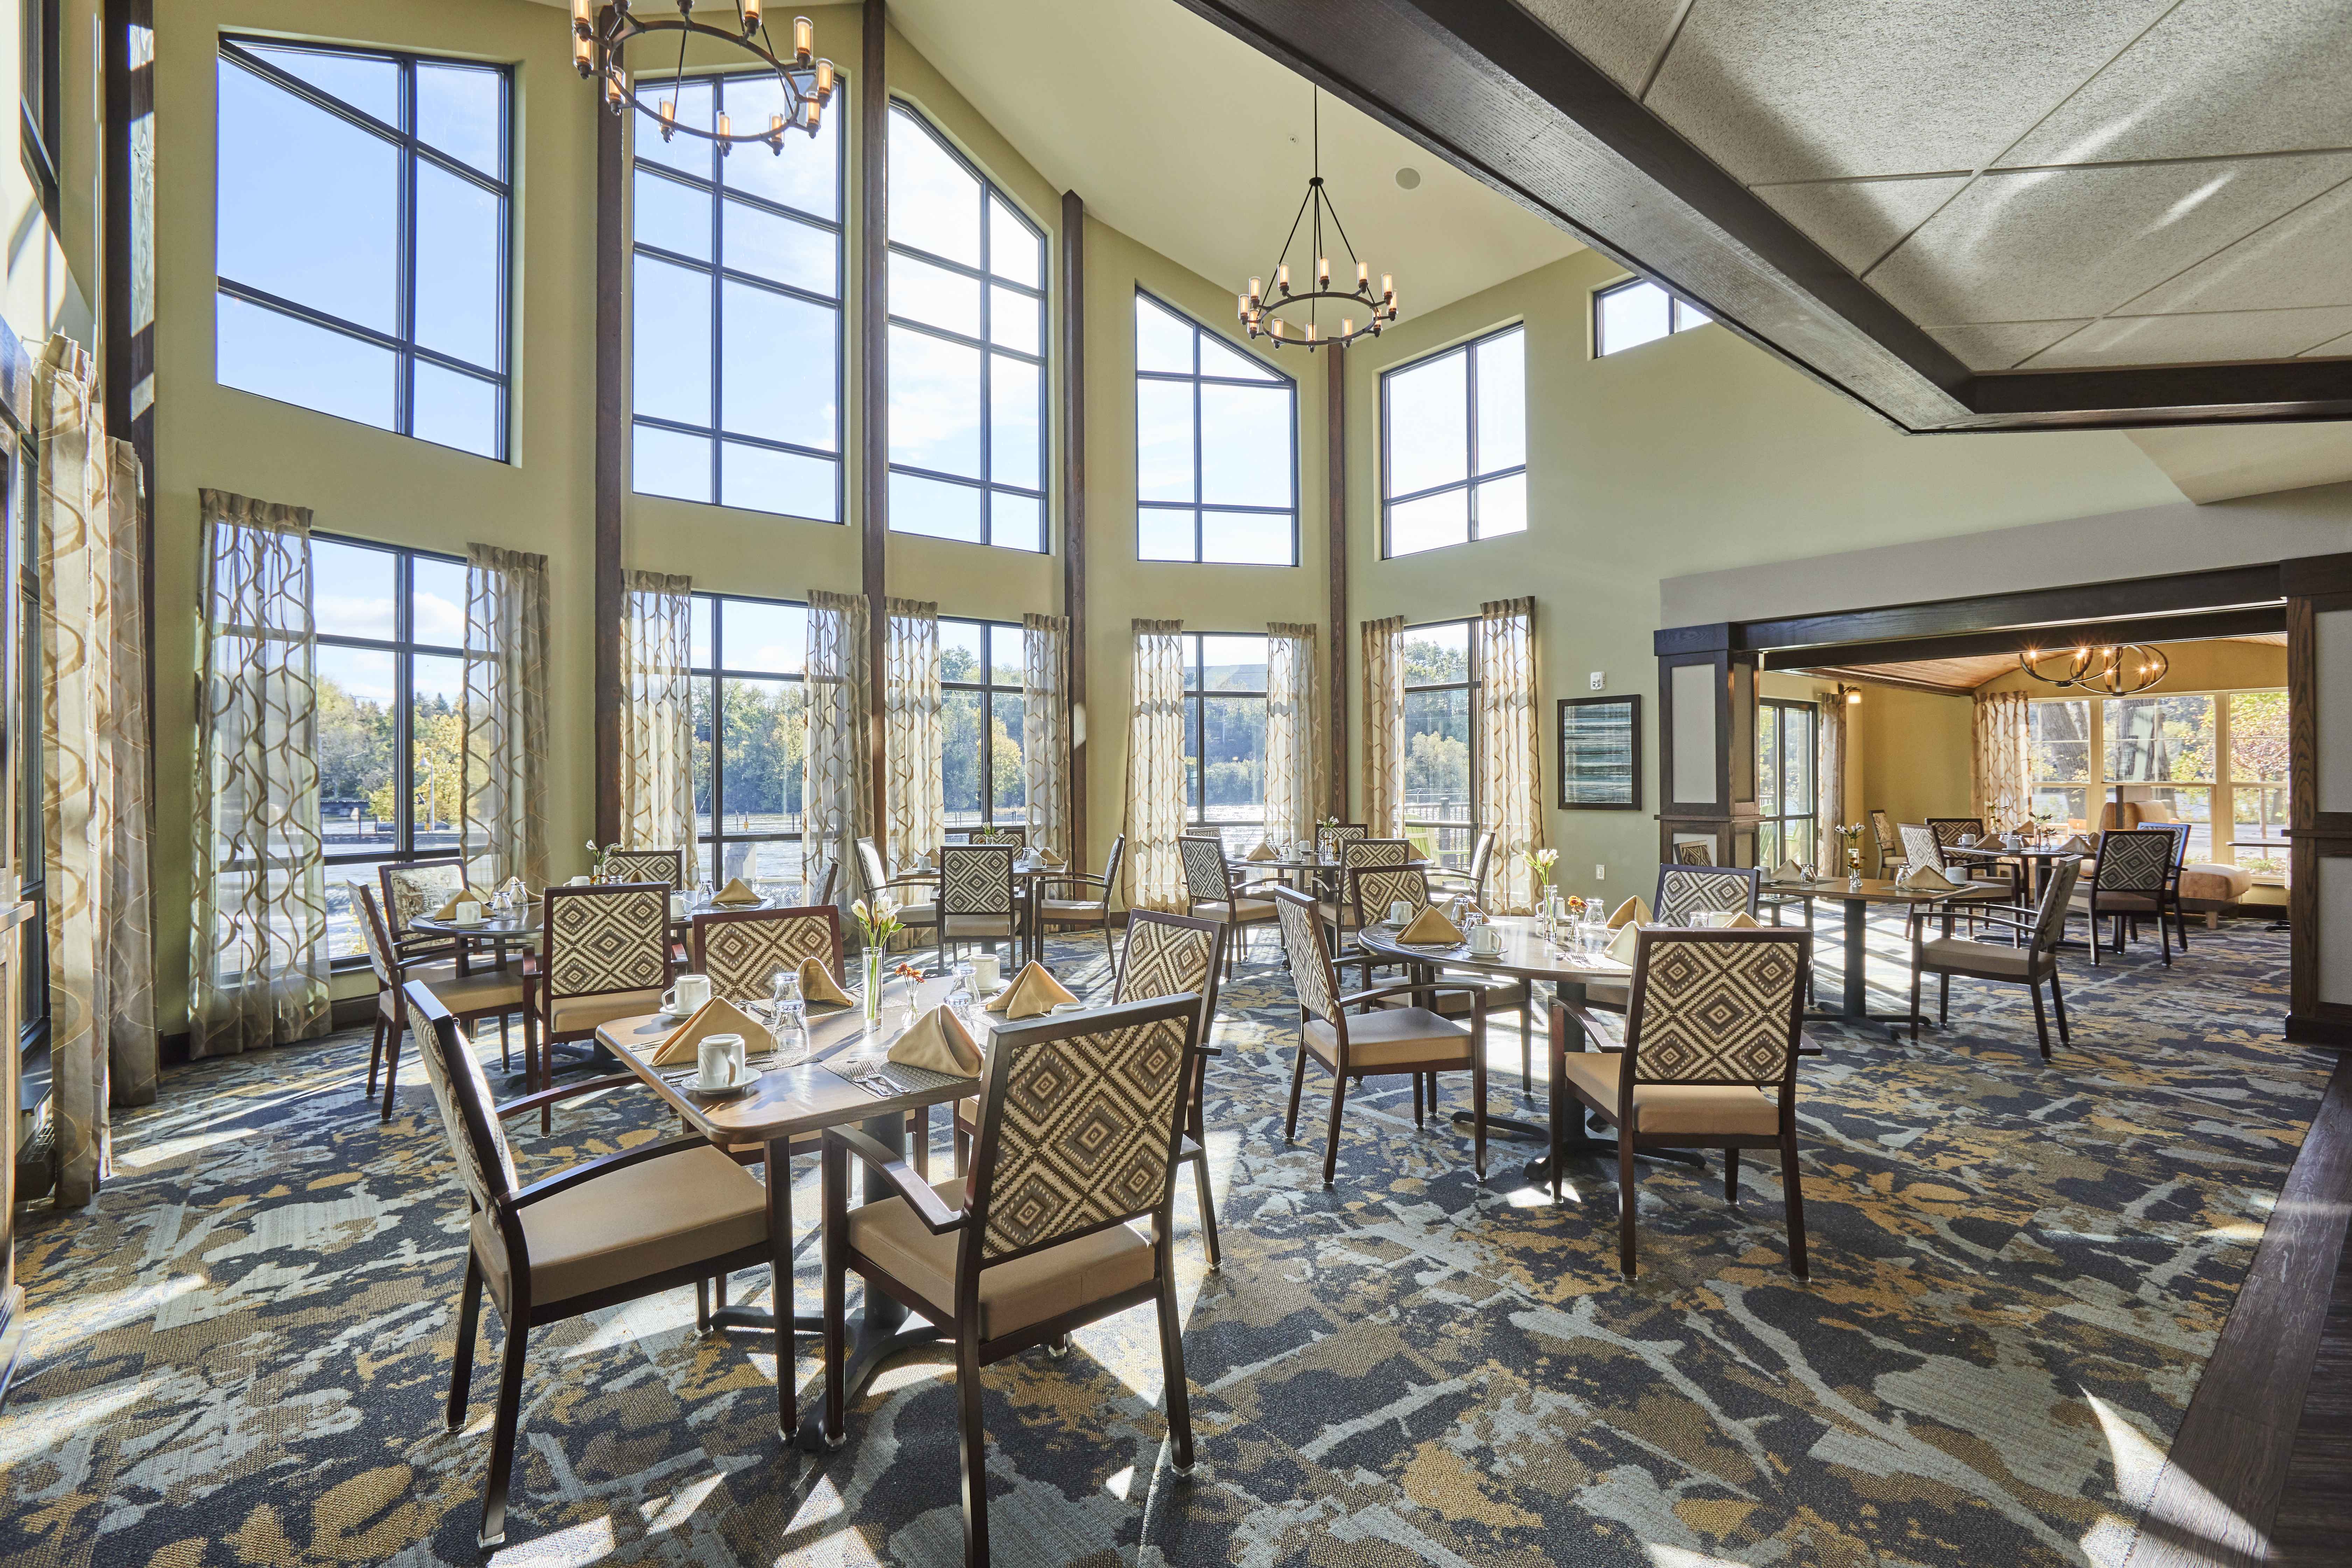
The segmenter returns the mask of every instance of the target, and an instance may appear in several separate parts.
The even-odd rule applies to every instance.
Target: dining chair
[[[1431,886],[1449,898],[1457,894],[1463,895],[1482,905],[1486,901],[1491,859],[1497,835],[1493,828],[1481,828],[1476,835],[1469,866],[1464,870],[1457,871],[1440,867],[1428,868],[1428,879]]]
[[[1314,900],[1293,889],[1271,889],[1298,1007],[1299,1042],[1295,1053],[1284,1142],[1295,1140],[1307,1060],[1311,1054],[1333,1078],[1322,1184],[1334,1185],[1337,1152],[1347,1083],[1377,1075],[1415,1078],[1416,1126],[1423,1125],[1422,1084],[1434,1085],[1436,1074],[1467,1069],[1471,1078],[1475,1171],[1482,1183],[1486,1174],[1485,988],[1460,981],[1407,982],[1343,994]],[[1469,994],[1471,1015],[1467,1027],[1418,1004],[1448,992]],[[1375,1005],[1409,998],[1403,1005]],[[1433,1092],[1427,1109],[1435,1110]]]
[[[1187,994],[1013,1026],[996,1033],[982,1070],[979,1122],[970,1173],[932,1186],[862,1129],[827,1128],[824,1143],[824,1438],[836,1446],[845,1438],[846,1275],[859,1274],[870,1297],[886,1294],[936,1325],[954,1346],[965,1565],[979,1568],[990,1562],[982,1368],[1139,1305],[1156,1305],[1172,1472],[1187,1478],[1195,1461],[1171,1251],[1173,1185],[1184,1127],[1182,1089],[1193,1070],[1200,998]],[[897,1194],[849,1207],[850,1159],[856,1157]]]
[[[1185,881],[1188,915],[1227,924],[1246,939],[1247,926],[1272,922],[1276,906],[1263,899],[1244,896],[1235,886],[1222,838],[1213,836],[1183,836],[1178,841]],[[1226,976],[1232,978],[1241,943],[1229,939],[1223,954]]]
[[[2093,964],[2096,967],[2103,944],[2098,923],[2103,915],[2112,920],[2115,953],[2126,951],[2126,920],[2152,914],[2157,920],[2165,966],[2171,964],[2170,931],[2179,919],[2174,859],[2181,840],[2167,826],[2111,830],[2102,834],[2091,883],[2082,905],[2088,916]]]
[[[844,973],[839,911],[828,904],[808,907],[708,911],[695,915],[690,927],[691,970],[709,978],[713,995],[731,1002],[765,1001],[772,994],[774,975],[780,971],[795,973],[805,959],[818,958],[838,980]]]
[[[881,853],[872,838],[858,837],[856,846],[866,887],[865,897],[871,900],[888,895],[897,905],[898,921],[910,931],[930,929],[937,942],[937,913],[938,873],[912,873],[894,878],[886,870]]]
[[[416,947],[450,947],[449,938],[435,933],[416,933],[411,928],[415,918],[432,916],[468,885],[465,860],[459,857],[447,857],[379,866],[378,872],[388,933],[396,950],[406,953]]]
[[[1984,820],[1979,817],[1928,817],[1925,825],[1935,838],[1938,848],[1938,868],[1959,879],[1979,883],[1999,883],[2015,892],[2022,881],[2005,871],[2001,862],[1990,862],[1972,857],[1961,857],[1956,861],[1940,852],[1962,847],[1962,840],[1971,835],[1979,846],[1988,837]]]
[[[1020,935],[1013,869],[1015,850],[1010,845],[949,845],[940,847],[937,934],[941,962],[949,962],[951,944],[960,951],[959,938],[972,937],[987,941],[1015,939]]]
[[[962,830],[965,843],[975,845],[1008,845],[1019,849],[1026,845],[1025,828],[1018,826],[976,826]]]
[[[772,1234],[763,1184],[698,1135],[652,1141],[579,1164],[526,1185],[521,1184],[502,1123],[516,1115],[574,1097],[637,1084],[630,1075],[608,1077],[534,1093],[502,1106],[495,1105],[478,1061],[430,985],[411,982],[406,1006],[422,1022],[422,1056],[471,1215],[446,1421],[453,1434],[465,1426],[482,1297],[486,1289],[506,1331],[478,1543],[486,1552],[503,1542],[530,1330],[699,1281],[715,1273],[766,1265],[779,1302],[790,1301],[791,1237]],[[776,1349],[779,1427],[788,1441],[793,1429],[791,1313],[780,1310]]]
[[[1360,839],[1369,836],[1368,825],[1360,823],[1318,823],[1315,831],[1315,842],[1318,857],[1332,850],[1338,843],[1351,839]]]
[[[349,883],[372,970],[379,986],[365,1093],[374,1099],[380,1058],[383,1061],[383,1081],[380,1121],[389,1121],[394,1099],[401,1046],[408,1026],[405,987],[411,983],[425,984],[460,1023],[467,1027],[488,1016],[498,1019],[502,1068],[509,1066],[509,1016],[523,1009],[523,979],[518,972],[504,967],[461,974],[456,962],[429,953],[403,955],[393,946],[373,891],[362,882]]]
[[[542,951],[526,965],[526,1004],[525,1039],[527,1064],[535,1046],[539,1059],[538,1089],[551,1088],[555,1045],[593,1039],[597,1026],[613,1019],[656,1011],[675,971],[668,923],[668,886],[656,883],[550,886],[543,894]],[[549,1129],[548,1114],[542,1110],[542,1131]]]
[[[686,870],[688,851],[683,847],[613,850],[604,859],[608,882],[639,883],[660,883],[674,890],[688,886]]]
[[[2175,837],[2168,891],[2168,900],[2173,910],[2176,939],[2184,955],[2188,950],[2188,930],[2180,892],[2181,881],[2186,867],[2186,856],[2194,825],[2185,822],[2164,822],[2146,821],[2145,826],[2170,833]]]
[[[1110,907],[1120,872],[1126,847],[1126,835],[1115,835],[1100,875],[1065,870],[1039,879],[1035,888],[1035,911],[1041,941],[1046,928],[1098,923],[1105,942],[1107,962],[1115,956],[1111,933]],[[1084,898],[1055,897],[1055,889],[1097,889],[1099,897]]]
[[[1675,864],[1689,866],[1709,866],[1714,864],[1714,848],[1711,843],[1701,840],[1677,842],[1674,847],[1674,860]]]
[[[1356,873],[1363,868],[1404,866],[1415,858],[1415,846],[1409,840],[1360,837],[1338,841],[1338,868],[1328,897],[1318,900],[1318,915],[1330,930],[1330,943],[1337,962],[1345,964],[1362,957],[1348,940],[1360,926],[1350,895]],[[1370,983],[1370,963],[1365,966],[1366,983]]]
[[[1636,1154],[1643,1150],[1721,1148],[1725,1155],[1725,1202],[1737,1204],[1739,1149],[1780,1149],[1790,1271],[1801,1280],[1808,1273],[1795,1123],[1795,1071],[1811,952],[1811,933],[1788,927],[1717,930],[1643,930],[1636,933],[1629,1008],[1621,1017],[1578,1003],[1555,1004],[1551,1019],[1553,1079],[1591,1112],[1618,1128],[1620,1268],[1628,1279],[1636,1274]],[[1565,1025],[1570,1018],[1602,1047],[1597,1051],[1567,1048]]]
[[[1887,813],[1882,808],[1871,808],[1867,814],[1877,852],[1879,875],[1882,879],[1892,879],[1907,862],[1903,842]]]
[[[1761,874],[1759,868],[1668,863],[1659,865],[1653,910],[1654,922],[1665,926],[1688,926],[1700,912],[1745,912],[1753,916],[1757,910]]]
[[[1352,873],[1350,887],[1357,930],[1386,918],[1388,910],[1398,902],[1408,904],[1415,914],[1430,906],[1433,892],[1423,868],[1412,867],[1360,868]],[[1456,973],[1454,981],[1483,987],[1483,1006],[1488,1015],[1512,1008],[1519,1012],[1522,1055],[1522,1099],[1531,1098],[1532,983],[1523,978],[1489,977]],[[1465,993],[1450,991],[1430,1000],[1430,1011],[1457,1021],[1472,1013],[1471,1000]],[[1431,1104],[1434,1103],[1435,1087],[1433,1080],[1425,1085]],[[1365,984],[1370,984],[1370,966],[1366,964]],[[1423,1086],[1416,1084],[1417,1099]]]
[[[1920,991],[1924,976],[1932,973],[1939,979],[1938,1026],[1948,1025],[1950,980],[1953,976],[2000,983],[2026,984],[2032,995],[2041,1054],[2045,1062],[2051,1058],[2050,1035],[2041,989],[2047,983],[2062,1046],[2072,1045],[2060,981],[2058,950],[2083,864],[2081,858],[2070,857],[2053,862],[2040,902],[2030,921],[1986,912],[1979,917],[1987,923],[2006,927],[2025,938],[2024,944],[1983,942],[1952,937],[1927,938],[1923,934],[1930,909],[1915,907],[1910,919],[1912,1039],[1918,1040]]]

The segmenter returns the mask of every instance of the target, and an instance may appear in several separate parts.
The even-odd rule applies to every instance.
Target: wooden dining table
[[[1964,885],[1952,892],[1918,889],[1889,879],[1832,878],[1790,883],[1764,883],[1762,890],[1812,900],[1837,902],[1843,906],[1842,993],[1837,1005],[1820,1005],[1806,1015],[1809,1019],[1829,1022],[1882,1024],[1895,1031],[1919,1021],[1908,1011],[1898,1015],[1870,1012],[1866,975],[1868,910],[1873,906],[1897,906],[1910,912],[1939,907],[1946,912],[1948,935],[1950,913],[1969,904],[1996,903],[2012,896],[2009,884]]]
[[[886,1017],[870,1029],[856,1005],[810,1015],[811,1056],[800,1065],[765,1068],[748,1093],[726,1098],[705,1095],[692,1086],[698,1069],[687,1063],[657,1067],[651,1060],[679,1022],[648,1016],[616,1019],[597,1029],[597,1040],[675,1110],[687,1126],[725,1151],[759,1152],[765,1163],[770,1235],[792,1236],[790,1157],[792,1142],[831,1127],[855,1124],[895,1155],[905,1155],[910,1112],[928,1132],[929,1109],[974,1094],[977,1081],[885,1061],[884,1058],[904,1026]],[[938,1338],[938,1330],[882,1292],[868,1289],[853,1327],[846,1373],[852,1400],[889,1357]],[[791,1376],[793,1334],[822,1335],[823,1316],[792,1310],[790,1268],[785,1268],[772,1312],[727,1304],[710,1313],[714,1327],[771,1331],[778,1335],[779,1377]],[[821,1401],[812,1401],[791,1440],[805,1452],[824,1451]],[[955,982],[940,976],[919,983],[908,1019],[918,1018],[947,998]],[[868,1167],[864,1175],[862,1200],[877,1203],[896,1195],[887,1178]],[[1003,1020],[982,1013],[981,1033],[991,1037]]]

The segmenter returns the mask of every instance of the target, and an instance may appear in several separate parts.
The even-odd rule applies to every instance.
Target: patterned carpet
[[[1185,1345],[1202,1464],[1189,1485],[1168,1475],[1151,1316],[1139,1310],[1081,1334],[1067,1359],[1025,1354],[986,1373],[993,1539],[1000,1564],[1301,1564],[2120,1563],[2136,1510],[2231,1301],[2330,1065],[2281,1041],[2287,939],[2239,921],[2164,971],[2147,946],[2095,972],[2068,956],[2076,1046],[2042,1065],[2021,991],[1956,984],[1952,1028],[1898,1045],[1824,1027],[1801,1077],[1811,1285],[1787,1275],[1778,1174],[1751,1157],[1737,1210],[1722,1203],[1719,1169],[1643,1168],[1639,1281],[1615,1272],[1613,1173],[1582,1164],[1559,1206],[1518,1181],[1519,1145],[1496,1144],[1491,1185],[1473,1181],[1465,1136],[1441,1122],[1416,1132],[1404,1088],[1350,1100],[1337,1189],[1319,1186],[1320,1126],[1286,1149],[1279,1131],[1291,1047],[1289,989],[1267,942],[1227,996],[1210,1114],[1226,1261],[1204,1273],[1188,1195],[1178,1200]],[[499,1330],[487,1328],[468,1429],[441,1428],[465,1224],[440,1130],[413,1069],[389,1126],[361,1101],[365,1034],[169,1074],[161,1103],[120,1124],[120,1173],[87,1215],[35,1216],[20,1247],[34,1325],[26,1372],[0,1422],[0,1560],[16,1566],[472,1563]],[[766,1344],[697,1338],[686,1291],[540,1332],[531,1360],[506,1563],[954,1563],[960,1555],[951,1367],[938,1354],[899,1363],[851,1413],[848,1446],[816,1460],[781,1448]],[[553,1138],[522,1137],[525,1179],[672,1126],[634,1091],[560,1117]],[[1100,948],[1070,943],[1060,969],[1077,989],[1108,985]],[[1517,1097],[1515,1028],[1496,1035],[1496,1109]],[[802,1162],[799,1215],[815,1214],[814,1161]],[[804,1247],[798,1290],[816,1302],[815,1248]],[[808,1344],[793,1373],[810,1394],[821,1371]]]

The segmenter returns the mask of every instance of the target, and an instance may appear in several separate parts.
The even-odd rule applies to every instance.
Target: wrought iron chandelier
[[[1310,352],[1327,344],[1344,344],[1359,337],[1374,336],[1398,314],[1392,276],[1382,273],[1377,296],[1372,290],[1369,265],[1357,258],[1327,190],[1319,167],[1319,89],[1312,89],[1313,168],[1307,189],[1273,270],[1274,294],[1266,295],[1262,277],[1250,278],[1246,292],[1239,295],[1238,317],[1251,340],[1265,336],[1273,348],[1299,343]],[[1303,225],[1307,227],[1315,259],[1314,289],[1294,291],[1287,258]],[[1334,289],[1324,230],[1326,217],[1356,271],[1353,290]],[[1340,313],[1339,331],[1330,332],[1318,319],[1318,304],[1329,300]],[[1350,309],[1358,306],[1364,311],[1360,325]]]
[[[680,132],[717,142],[723,155],[738,145],[762,142],[780,155],[787,130],[814,135],[835,85],[835,68],[831,60],[814,58],[814,26],[807,17],[794,17],[790,59],[779,58],[768,40],[761,0],[736,0],[732,27],[712,25],[694,19],[694,0],[665,0],[664,9],[675,8],[675,16],[640,17],[628,0],[609,0],[599,16],[593,11],[593,0],[571,0],[574,65],[583,79],[601,79],[606,107],[616,115],[632,106],[656,122],[665,142]],[[678,119],[679,94],[688,82],[685,56],[689,38],[707,37],[751,53],[772,70],[782,90],[783,110],[771,113],[766,126],[733,127],[722,110],[709,129]],[[626,47],[635,39],[661,33],[678,34],[678,57],[669,77],[631,79],[625,60]]]
[[[2063,657],[2068,660],[2062,674],[2046,674],[2038,667],[2042,660],[2054,656],[2030,649],[2019,654],[2021,668],[2032,678],[2061,689],[2079,689],[2110,697],[2127,697],[2147,689],[2162,681],[2168,671],[2168,658],[2158,646],[2147,645],[2116,645],[2105,647],[2077,647]]]

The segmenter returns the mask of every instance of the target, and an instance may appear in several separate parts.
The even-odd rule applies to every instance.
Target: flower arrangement
[[[863,899],[855,901],[851,909],[862,939],[862,992],[860,1001],[862,1017],[869,1026],[879,1018],[884,987],[887,944],[904,926],[898,916],[899,905],[887,898],[877,898],[871,906]],[[900,970],[909,967],[902,963]]]
[[[1558,849],[1549,847],[1536,847],[1521,851],[1519,858],[1528,867],[1538,889],[1549,882],[1558,861]]]
[[[1846,871],[1849,879],[1859,878],[1862,867],[1860,842],[1866,825],[1860,823],[1836,825],[1833,830],[1842,841]]]
[[[621,845],[617,842],[601,847],[592,838],[585,845],[592,857],[589,875],[593,882],[601,883],[606,879],[607,869],[611,857],[621,849]]]

